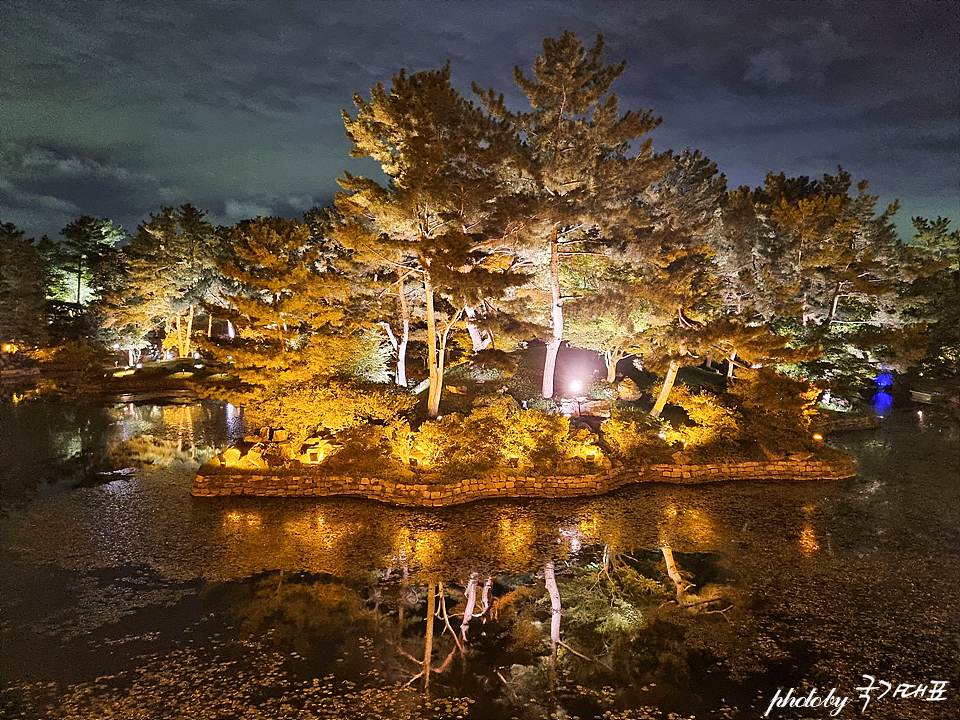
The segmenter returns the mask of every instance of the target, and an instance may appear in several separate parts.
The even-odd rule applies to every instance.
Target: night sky
[[[664,122],[652,135],[656,150],[699,148],[726,173],[729,186],[759,185],[768,171],[817,177],[842,165],[857,180],[866,178],[883,206],[899,197],[898,226],[906,236],[913,215],[960,217],[960,2],[778,2],[361,2],[234,0],[187,2],[0,0],[0,222],[14,222],[31,236],[52,235],[81,214],[111,218],[129,231],[164,206],[192,202],[217,225],[265,214],[299,218],[304,210],[331,202],[341,172],[379,174],[373,162],[351,159],[339,111],[353,108],[352,98],[404,68],[411,72],[439,67],[450,58],[455,85],[468,95],[471,80],[504,92],[512,108],[525,108],[511,78],[515,64],[529,71],[545,37],[573,29],[588,46],[603,32],[609,62],[628,61],[627,71],[615,87],[623,109],[651,108]]]

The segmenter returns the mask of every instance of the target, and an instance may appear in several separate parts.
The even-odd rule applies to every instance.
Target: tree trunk
[[[545,584],[551,604],[551,622],[550,629],[551,651],[548,667],[549,671],[549,682],[551,694],[555,692],[556,684],[556,668],[558,652],[560,641],[560,630],[562,610],[561,599],[555,576],[554,561],[548,561],[545,566],[544,573]]]
[[[736,349],[732,349],[729,355],[728,360],[727,378],[731,379],[734,378],[735,358],[736,360],[737,353]]]
[[[826,327],[829,328],[836,317],[840,298],[841,298],[842,282],[838,282],[834,292],[831,304],[831,309],[827,319]]]
[[[675,381],[680,364],[678,360],[671,360],[669,366],[662,389],[654,406],[650,413],[650,417],[659,417],[664,408]]]
[[[666,543],[661,546],[661,551],[665,561],[668,575],[675,585],[678,604],[683,607],[687,604],[685,598],[686,585],[676,566],[671,547]]]
[[[183,345],[182,332],[182,324],[181,315],[178,313],[175,317],[176,339],[177,351],[179,356],[182,357],[182,349]]]
[[[190,305],[189,310],[186,333],[184,339],[181,357],[187,357],[191,354],[192,348],[192,332],[195,310],[194,306]]]
[[[465,318],[465,322],[472,344],[472,352],[476,353],[486,348],[490,345],[492,338],[488,332],[480,330],[476,323],[476,314],[474,308],[470,306],[464,306]]]
[[[481,609],[483,614],[486,614],[490,607],[490,600],[492,589],[492,577],[488,577],[483,587],[481,595]]]
[[[439,406],[441,397],[443,376],[443,359],[438,353],[438,338],[433,286],[428,274],[425,274],[424,278],[426,302],[428,349],[427,358],[429,382],[427,410],[427,417],[434,420],[439,414]],[[439,351],[442,353],[442,347]]]
[[[397,363],[396,384],[402,387],[407,387],[407,379],[405,369],[406,354],[410,330],[410,322],[409,309],[406,299],[403,278],[402,275],[399,281],[399,294],[402,322],[402,330],[401,337],[397,346]]]
[[[425,646],[424,653],[424,658],[422,668],[424,683],[424,695],[428,701],[430,697],[430,680],[432,656],[434,628],[435,604],[435,585],[431,583],[428,587]]]
[[[626,357],[624,353],[620,351],[609,350],[604,353],[604,357],[607,373],[606,378],[607,382],[611,384],[616,381],[617,366],[620,360]]]
[[[542,397],[551,398],[554,394],[554,377],[558,352],[563,339],[564,329],[564,322],[562,300],[559,278],[559,270],[560,266],[559,255],[558,227],[554,226],[551,239],[550,281],[551,291],[551,316],[552,338],[547,346],[542,385]]]
[[[285,347],[284,324],[281,313],[277,308],[280,301],[280,296],[276,294],[274,302],[274,310],[276,315],[277,331],[280,352],[285,352]]]
[[[463,616],[460,632],[460,636],[463,643],[466,644],[470,620],[472,619],[477,600],[477,587],[478,575],[474,571],[471,575],[464,593],[466,603]]]

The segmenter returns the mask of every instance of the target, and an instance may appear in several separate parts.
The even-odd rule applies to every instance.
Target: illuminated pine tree
[[[401,282],[414,281],[423,287],[423,312],[427,327],[428,417],[438,416],[447,346],[452,331],[470,309],[526,280],[509,264],[496,263],[495,257],[512,252],[514,226],[505,202],[493,202],[510,195],[505,185],[514,174],[507,167],[516,160],[516,138],[508,125],[497,121],[462,97],[450,84],[450,66],[440,70],[407,75],[402,71],[395,76],[389,92],[380,84],[372,89],[369,103],[355,94],[356,118],[344,111],[344,122],[353,145],[352,156],[377,159],[391,182],[387,188],[369,179],[348,174],[339,182],[346,192],[338,194],[337,207],[346,215],[374,222],[374,231],[344,234],[344,243],[354,242],[352,249],[377,258],[397,280],[398,292],[406,292]]]
[[[572,297],[563,286],[561,266],[572,258],[601,251],[597,243],[626,238],[636,239],[636,229],[650,223],[645,212],[633,199],[666,171],[669,159],[653,153],[651,140],[642,138],[661,123],[647,110],[631,111],[621,116],[618,97],[610,89],[623,72],[626,64],[605,65],[602,35],[592,49],[586,50],[573,32],[566,32],[559,38],[544,39],[542,56],[535,58],[532,78],[516,67],[513,79],[531,103],[531,111],[516,113],[506,108],[502,96],[475,88],[490,111],[510,122],[523,139],[527,165],[518,183],[533,206],[526,234],[527,251],[538,267],[547,311],[543,319],[550,327],[542,386],[543,397],[552,397],[557,353],[565,337],[564,304]]]
[[[109,325],[117,329],[137,329],[136,334],[146,335],[149,331],[162,329],[165,333],[165,346],[175,350],[181,358],[193,354],[193,334],[198,311],[217,289],[220,278],[215,259],[222,253],[222,238],[200,210],[186,203],[178,210],[167,207],[140,226],[137,233],[123,251],[127,266],[126,281],[105,299],[103,307]]]
[[[933,221],[916,216],[912,221],[915,229],[912,245],[907,249],[909,263],[904,274],[911,273],[913,277],[905,277],[899,293],[902,315],[910,321],[922,323],[924,329],[923,342],[924,367],[928,374],[943,375],[955,375],[960,364],[960,230],[949,231],[950,220],[940,217]]]
[[[113,226],[112,222],[106,219],[98,219],[85,214],[62,229],[63,240],[57,245],[54,259],[59,272],[66,278],[67,299],[79,306],[87,304],[98,296],[99,291],[103,289],[103,284],[99,282],[98,271],[103,274],[116,250],[116,245],[124,236],[122,229]]]
[[[351,381],[377,374],[370,361],[383,363],[381,341],[344,323],[350,285],[342,270],[343,249],[313,239],[310,224],[279,218],[260,218],[236,224],[229,233],[230,255],[216,264],[232,287],[218,298],[238,334],[234,338],[218,337],[202,340],[203,350],[225,366],[240,380],[239,386],[217,389],[218,396],[249,409],[250,421],[283,426],[300,438],[321,426],[334,429],[351,424],[353,418],[402,409],[402,404],[382,402],[381,394],[370,392],[365,408]]]
[[[716,246],[728,296],[737,300],[727,306],[745,317],[758,315],[783,335],[793,335],[797,344],[820,344],[824,351],[821,359],[804,363],[801,371],[826,381],[841,376],[853,381],[870,373],[871,363],[878,364],[882,359],[877,337],[884,332],[891,343],[906,323],[897,310],[895,289],[902,270],[904,249],[892,226],[892,218],[898,207],[895,202],[880,213],[876,212],[877,197],[869,194],[866,180],[853,187],[850,174],[840,169],[836,176],[825,175],[819,180],[768,174],[764,186],[753,191],[743,188],[730,193],[723,215],[723,227]]]

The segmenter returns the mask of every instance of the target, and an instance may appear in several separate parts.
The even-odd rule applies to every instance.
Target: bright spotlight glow
[[[582,383],[579,381],[573,381],[571,384],[571,388],[574,392],[578,392],[580,391],[582,387]]]

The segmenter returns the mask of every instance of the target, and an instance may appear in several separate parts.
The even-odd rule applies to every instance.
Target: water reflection
[[[237,410],[214,402],[185,405],[138,405],[127,403],[108,407],[60,404],[52,402],[31,402],[15,404],[0,404],[0,457],[4,459],[0,488],[0,509],[22,506],[35,497],[45,497],[83,487],[115,482],[125,468],[147,466],[195,468],[226,445],[231,416],[237,421]]]
[[[883,391],[878,391],[872,396],[871,404],[873,412],[881,419],[885,417],[890,411],[893,405],[893,398],[890,393]]]
[[[613,553],[600,546],[585,547],[577,563],[546,560],[539,569],[519,575],[485,576],[475,570],[457,578],[430,578],[426,571],[434,551],[431,543],[413,542],[403,551],[414,550],[420,572],[411,572],[410,565],[369,572],[349,582],[330,574],[267,572],[242,583],[230,581],[209,586],[205,593],[230,599],[226,603],[246,634],[259,638],[269,634],[304,658],[303,672],[312,677],[341,676],[346,667],[357,689],[417,686],[425,702],[437,697],[456,699],[469,697],[480,717],[541,717],[558,711],[594,716],[616,707],[622,696],[640,692],[640,688],[663,688],[646,696],[647,702],[688,681],[688,653],[682,639],[688,628],[713,637],[712,650],[722,657],[733,649],[731,618],[736,618],[736,590],[727,583],[706,582],[719,574],[715,559],[676,553],[669,562],[684,579],[684,602],[678,600],[663,560],[656,552]],[[588,688],[621,687],[616,694],[588,690]],[[670,638],[664,637],[663,624],[671,626]],[[314,710],[306,696],[304,710]]]
[[[801,552],[804,556],[808,558],[821,549],[817,539],[812,523],[812,517],[816,507],[810,503],[803,506],[804,516],[804,523],[799,538],[799,544]]]
[[[646,485],[601,498],[528,502],[486,502],[439,510],[393,508],[352,499],[190,498],[191,468],[177,465],[140,467],[122,479],[37,500],[0,522],[0,606],[13,615],[0,628],[6,646],[23,651],[0,658],[2,675],[17,687],[22,707],[57,716],[458,717],[667,717],[747,718],[761,716],[777,686],[836,686],[852,695],[864,672],[906,682],[951,675],[960,662],[956,648],[960,539],[957,530],[958,485],[942,469],[957,466],[957,431],[940,423],[919,434],[915,411],[892,415],[882,428],[844,439],[860,458],[860,477],[842,482],[718,484],[698,487]],[[88,424],[58,426],[60,437],[79,437],[90,453],[93,427],[117,443],[152,435],[186,456],[224,432],[224,408],[166,409],[118,407]],[[904,702],[882,708],[891,717],[949,717],[957,705],[930,708]],[[86,628],[72,647],[59,627]],[[94,660],[93,645],[111,648],[109,659]],[[121,624],[107,607],[121,607],[130,616]],[[81,602],[62,588],[84,587]]]

